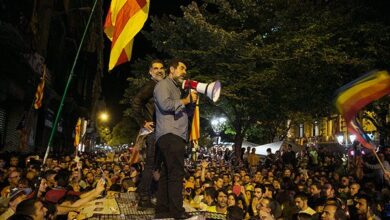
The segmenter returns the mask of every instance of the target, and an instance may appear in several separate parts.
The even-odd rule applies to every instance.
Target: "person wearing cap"
[[[15,213],[17,205],[23,201],[27,198],[27,195],[31,193],[31,189],[28,188],[24,189],[20,189],[16,188],[11,190],[10,197],[6,200],[8,200],[8,208],[5,212],[0,215],[0,219],[7,219]]]

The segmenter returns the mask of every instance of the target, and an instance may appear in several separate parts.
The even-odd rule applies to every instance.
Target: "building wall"
[[[315,122],[311,121],[307,121],[303,123],[303,128],[304,132],[302,137],[300,137],[300,125],[292,126],[288,133],[289,134],[288,138],[294,141],[298,144],[303,145],[313,142],[322,143],[331,143],[337,141],[335,136],[342,133],[347,137],[347,128],[345,120],[339,115],[333,115],[331,116],[322,118],[317,121],[318,123],[319,135],[317,136],[314,135]],[[371,122],[367,120],[363,120],[361,123],[364,131],[371,133],[377,133],[377,129]]]

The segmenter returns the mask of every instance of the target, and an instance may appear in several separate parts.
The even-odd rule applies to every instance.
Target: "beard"
[[[184,77],[180,76],[176,77],[174,77],[173,80],[179,85],[181,85],[183,83],[184,79]]]

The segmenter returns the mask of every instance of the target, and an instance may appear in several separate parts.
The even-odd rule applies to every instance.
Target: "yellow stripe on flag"
[[[199,100],[198,98],[196,105],[193,116],[191,131],[190,136],[190,141],[192,141],[197,142],[200,137],[200,121],[199,104]]]
[[[37,89],[35,95],[34,107],[35,109],[39,109],[42,105],[42,103],[44,92],[45,82],[46,70],[46,66],[44,65],[42,65],[43,72],[40,83],[38,84]]]
[[[78,146],[80,142],[81,130],[81,118],[78,118],[78,119],[75,129],[74,145],[77,149],[77,145]]]
[[[150,0],[112,0],[111,2],[110,9],[107,15],[104,28],[104,31],[109,39],[112,41],[109,64],[109,70],[112,70],[116,66],[120,64],[125,62],[130,61],[133,42],[135,36],[142,28],[148,17],[149,8]]]

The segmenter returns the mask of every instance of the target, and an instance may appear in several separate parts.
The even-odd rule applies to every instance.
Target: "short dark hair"
[[[150,68],[152,68],[153,64],[158,63],[165,64],[161,61],[163,60],[157,59],[155,59],[151,61],[149,65]]]
[[[31,199],[27,199],[18,204],[15,213],[15,215],[20,215],[33,216],[35,213],[36,212],[35,205],[36,202],[39,202],[39,200]]]
[[[169,63],[169,67],[174,67],[176,69],[178,66],[180,62],[186,64],[184,63],[186,62],[181,59],[176,58],[172,59]]]
[[[308,199],[308,197],[306,193],[297,193],[294,197],[295,199],[300,198],[302,200],[303,200],[307,201]]]
[[[205,195],[211,196],[213,200],[216,198],[216,191],[214,187],[207,187],[204,192],[205,192]]]

